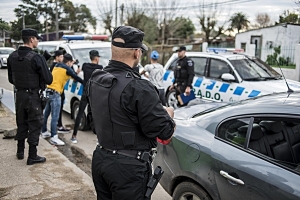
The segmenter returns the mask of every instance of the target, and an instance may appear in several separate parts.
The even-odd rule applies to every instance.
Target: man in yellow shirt
[[[57,124],[60,112],[61,102],[61,94],[64,90],[64,86],[69,78],[72,77],[77,81],[83,84],[83,80],[79,77],[77,75],[71,68],[74,62],[73,57],[69,54],[65,54],[62,63],[57,63],[54,67],[52,72],[53,80],[52,84],[48,85],[46,91],[47,96],[49,96],[49,100],[47,102],[44,112],[44,120],[41,134],[43,138],[47,138],[51,136],[50,143],[57,145],[64,145],[65,143],[58,138],[57,131]],[[47,123],[50,112],[52,117],[51,122],[51,133],[47,131]]]

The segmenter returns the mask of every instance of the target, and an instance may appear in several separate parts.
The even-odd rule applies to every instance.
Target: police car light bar
[[[233,52],[235,53],[240,52],[244,52],[244,50],[242,49],[226,48],[207,48],[207,52],[222,53],[229,52]]]
[[[62,38],[63,39],[70,41],[73,40],[99,40],[103,41],[108,39],[108,36],[106,35],[63,35]]]

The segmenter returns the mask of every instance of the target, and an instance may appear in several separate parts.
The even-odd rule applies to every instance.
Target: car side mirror
[[[235,81],[235,78],[232,74],[228,73],[224,73],[223,75],[222,73],[221,79],[224,81],[232,82]]]

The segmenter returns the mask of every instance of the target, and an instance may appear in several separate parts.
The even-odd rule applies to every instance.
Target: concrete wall
[[[273,47],[281,46],[281,52],[280,56],[292,58],[291,62],[295,64],[295,60],[298,55],[294,53],[295,45],[300,43],[300,26],[296,25],[289,25],[289,24],[285,26],[281,25],[254,30],[249,31],[237,34],[235,40],[235,48],[239,49],[242,48],[241,44],[246,42],[246,53],[248,48],[251,43],[251,36],[261,36],[261,47],[256,47],[262,50],[259,57],[265,62],[267,58],[267,55],[271,55],[273,52]],[[250,51],[249,54],[253,54]]]
[[[300,44],[297,44],[295,47],[295,58],[296,68],[294,69],[290,69],[282,68],[282,71],[286,79],[292,79],[290,80],[300,81]],[[272,68],[275,70],[279,73],[282,74],[280,70],[280,68]]]

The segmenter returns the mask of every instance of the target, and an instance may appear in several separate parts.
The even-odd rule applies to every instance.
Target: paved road
[[[77,136],[78,140],[78,144],[70,144],[70,140],[72,133],[68,133],[61,135],[60,133],[60,137],[67,143],[82,150],[87,157],[91,159],[92,157],[93,149],[94,151],[97,141],[96,136],[91,132],[93,131],[79,131]],[[4,95],[2,101],[4,104],[12,110],[14,110],[13,92],[13,88],[11,84],[8,82],[7,75],[7,69],[0,69],[0,88],[4,88]],[[170,200],[172,199],[164,190],[160,185],[158,185],[152,196],[152,200]],[[72,126],[75,122],[70,118],[70,114],[63,112],[62,119],[64,125]],[[92,181],[92,179],[89,180]]]

